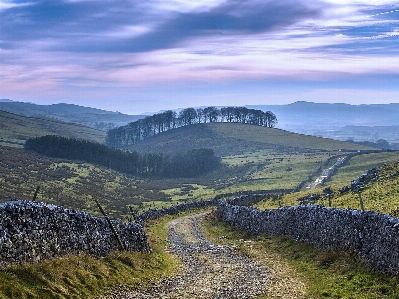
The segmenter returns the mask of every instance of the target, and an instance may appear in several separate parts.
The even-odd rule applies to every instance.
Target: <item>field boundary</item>
[[[332,251],[339,250],[348,250],[359,255],[368,265],[377,271],[391,274],[395,276],[399,274],[399,219],[371,211],[363,211],[347,209],[329,208],[319,205],[304,205],[289,207],[282,207],[278,209],[261,211],[255,208],[233,205],[226,202],[219,202],[218,213],[225,222],[256,235],[277,235],[288,236],[297,242],[307,242],[318,248]]]

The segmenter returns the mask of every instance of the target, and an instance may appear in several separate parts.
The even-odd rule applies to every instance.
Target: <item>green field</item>
[[[98,199],[111,217],[123,220],[128,219],[130,212],[129,207],[143,211],[150,208],[159,208],[190,201],[210,199],[218,195],[236,193],[244,191],[257,191],[283,189],[288,191],[294,189],[300,181],[304,180],[330,157],[367,149],[355,144],[291,133],[281,130],[243,124],[212,123],[188,126],[165,132],[140,143],[135,150],[171,153],[185,149],[205,147],[213,149],[222,159],[222,167],[205,175],[191,178],[162,179],[151,177],[136,177],[117,172],[100,166],[74,161],[55,159],[41,156],[25,150],[4,146],[0,148],[0,195],[20,199],[31,199],[37,186],[41,186],[37,200],[81,210],[95,215],[99,215],[93,199]],[[28,130],[13,126],[15,130],[20,129],[20,136],[30,136],[39,131],[35,126]],[[355,166],[361,171],[367,170],[368,164]],[[378,161],[379,157],[372,157],[370,161]]]
[[[399,152],[387,152],[389,153],[368,154],[360,155],[352,158],[347,165],[339,169],[336,176],[333,176],[332,180],[324,185],[313,190],[305,191],[284,195],[279,201],[275,200],[267,200],[256,205],[262,209],[271,209],[278,208],[279,205],[286,206],[298,205],[297,198],[310,194],[322,194],[325,187],[333,188],[334,194],[332,198],[332,207],[345,208],[360,209],[360,202],[359,195],[355,193],[349,192],[342,194],[337,190],[349,184],[363,173],[372,168],[379,167],[379,176],[377,182],[370,182],[361,192],[362,199],[366,210],[372,210],[397,217],[399,216]],[[323,198],[313,203],[328,206],[328,201],[324,196]]]

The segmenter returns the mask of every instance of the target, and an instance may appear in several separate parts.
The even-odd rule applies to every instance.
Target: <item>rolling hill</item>
[[[0,110],[28,117],[41,118],[49,118],[56,119],[63,122],[78,124],[106,131],[106,130],[115,126],[121,126],[133,121],[135,121],[145,116],[137,115],[128,115],[117,112],[107,111],[99,109],[70,104],[61,103],[49,105],[40,105],[29,103],[6,100],[0,100]]]
[[[128,149],[144,153],[147,152],[168,153],[185,152],[191,149],[202,148],[209,148],[214,150],[215,154],[222,157],[236,155],[263,150],[269,150],[287,153],[302,152],[335,151],[355,151],[372,149],[360,145],[329,139],[294,133],[278,129],[238,123],[208,123],[204,124],[196,124],[167,131],[129,147]]]
[[[32,137],[37,137],[47,135],[60,135],[65,137],[90,140],[91,141],[103,143],[105,136],[105,132],[80,125],[70,124],[57,120],[34,118],[27,117],[3,111],[0,110],[0,144],[10,146],[22,147],[26,140]]]

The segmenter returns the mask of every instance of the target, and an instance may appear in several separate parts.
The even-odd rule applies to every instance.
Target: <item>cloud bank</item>
[[[253,94],[248,89],[258,85],[260,93],[278,95],[280,86],[297,86],[299,81],[311,94],[316,83],[322,85],[332,81],[339,90],[343,77],[354,82],[354,89],[361,85],[373,90],[373,95],[388,88],[391,93],[394,88],[393,82],[399,78],[398,61],[399,5],[393,1],[344,1],[340,0],[310,1],[211,0],[196,2],[181,0],[119,1],[93,0],[62,0],[4,1],[0,2],[0,97],[18,100],[31,100],[64,101],[80,99],[104,101],[105,97],[118,96],[120,100],[134,105],[134,98],[141,105],[163,105],[160,109],[183,103],[159,99],[186,95],[182,90],[202,89],[204,100],[215,93],[216,84],[223,86],[242,86],[243,94]],[[364,83],[369,81],[370,76],[386,77],[385,84],[377,83],[373,86]],[[154,89],[159,89],[161,94],[154,94]],[[219,94],[227,94],[222,87]]]

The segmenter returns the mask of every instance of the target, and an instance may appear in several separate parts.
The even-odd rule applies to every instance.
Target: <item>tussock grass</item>
[[[272,275],[270,284],[265,285],[266,292],[262,299],[279,298],[325,298],[368,299],[399,298],[399,288],[398,279],[382,274],[376,274],[356,256],[343,251],[339,252],[331,252],[319,250],[312,246],[304,243],[297,243],[286,237],[274,236],[266,236],[256,237],[224,223],[214,215],[202,223],[202,227],[206,230],[206,234],[216,242],[234,245],[242,252],[251,256],[270,268]]]

